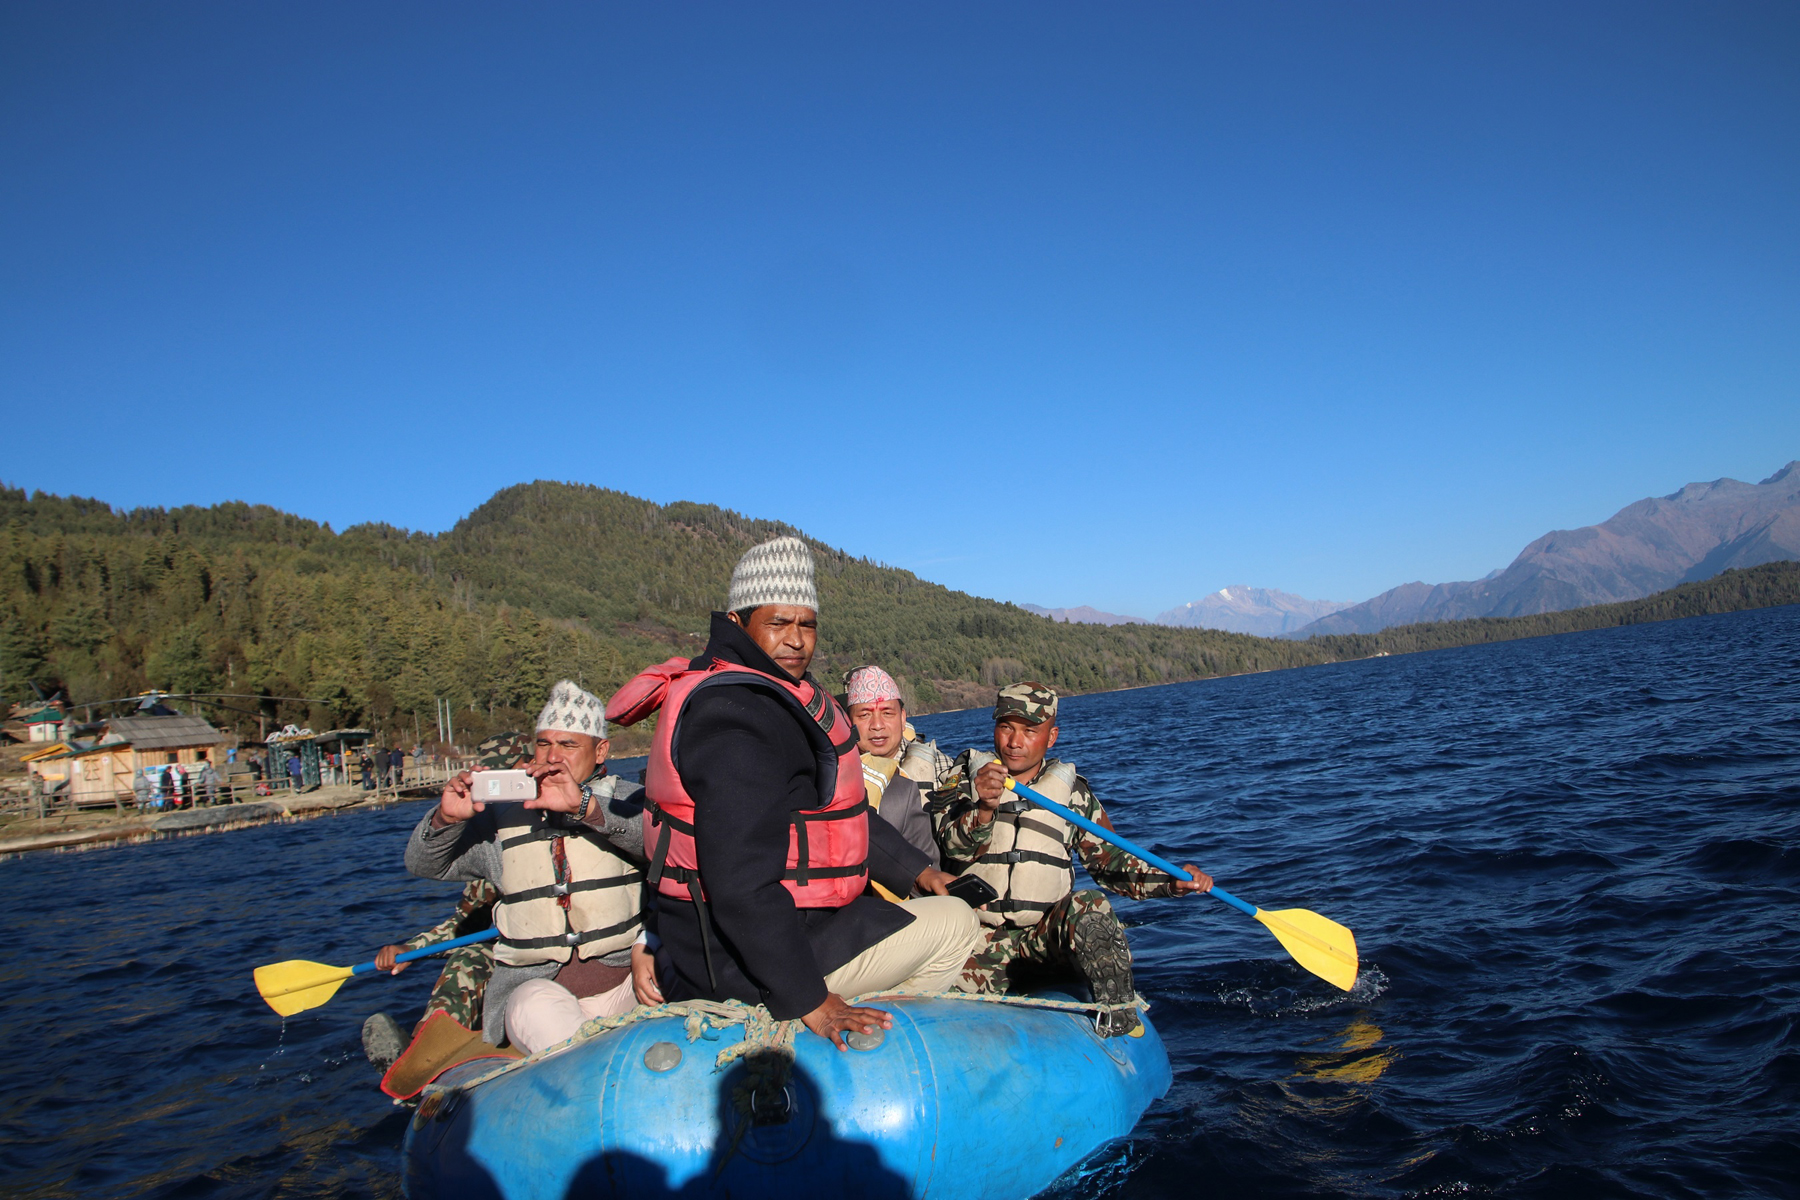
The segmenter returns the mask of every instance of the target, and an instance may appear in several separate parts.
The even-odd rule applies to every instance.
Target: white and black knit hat
[[[597,697],[581,688],[573,681],[564,680],[557,683],[552,689],[547,703],[540,713],[536,727],[536,732],[553,731],[579,733],[599,739],[607,738],[607,724],[604,712],[604,703]]]
[[[745,553],[733,571],[726,608],[731,611],[768,604],[801,606],[818,611],[813,555],[806,544],[797,537],[784,536],[756,546]]]

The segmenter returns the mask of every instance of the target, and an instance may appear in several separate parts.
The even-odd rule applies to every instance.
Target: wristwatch
[[[580,806],[574,815],[577,822],[585,822],[593,798],[591,788],[585,783],[580,786],[580,792],[582,799]]]

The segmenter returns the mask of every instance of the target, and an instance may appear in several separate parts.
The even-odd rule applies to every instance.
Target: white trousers
[[[509,996],[504,1019],[508,1039],[514,1047],[530,1054],[565,1040],[577,1032],[584,1020],[622,1014],[637,1005],[631,978],[627,977],[621,984],[606,992],[578,999],[566,988],[550,979],[529,980],[517,986]]]
[[[873,945],[824,977],[829,990],[846,998],[901,987],[916,990],[936,991],[952,989],[974,948],[984,940],[984,929],[974,911],[959,898],[933,895],[904,901],[901,905],[916,917],[903,929]]]

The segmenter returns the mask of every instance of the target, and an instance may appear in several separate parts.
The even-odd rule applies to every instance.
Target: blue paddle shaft
[[[1009,780],[1011,789],[1026,799],[1058,814],[1068,821],[1180,880],[1191,881],[1193,877],[1187,871],[1164,858],[1140,847],[1128,839],[1044,796],[1017,780]],[[1255,916],[1258,911],[1256,907],[1241,900],[1215,884],[1208,893],[1250,916]]]
[[[486,930],[443,942],[435,943],[422,948],[397,955],[395,959],[396,964],[415,960],[495,938],[498,932],[497,928],[491,927]],[[352,975],[358,975],[377,971],[376,964],[372,961],[356,965],[352,969]]]

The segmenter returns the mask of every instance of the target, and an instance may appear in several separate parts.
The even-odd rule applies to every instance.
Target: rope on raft
[[[765,1007],[737,1001],[688,1000],[653,1006],[640,1005],[623,1014],[586,1020],[575,1035],[526,1058],[508,1061],[456,1086],[463,1092],[563,1052],[605,1033],[644,1021],[681,1017],[688,1042],[719,1040],[719,1030],[742,1025],[744,1037],[720,1050],[715,1059],[715,1072],[722,1071],[738,1059],[746,1059],[751,1076],[740,1110],[747,1113],[751,1095],[785,1087],[795,1040],[804,1023],[798,1019],[776,1020]],[[880,1000],[906,998],[958,1000],[1085,1013],[1106,1013],[1124,1009],[1149,1010],[1149,1003],[1141,995],[1122,1003],[1088,1002],[999,993],[973,993],[956,990],[926,991],[900,988],[848,998],[852,1006]]]

